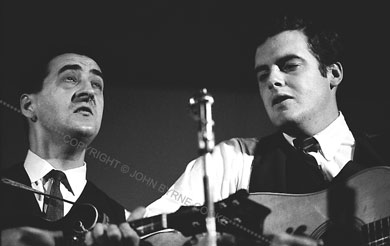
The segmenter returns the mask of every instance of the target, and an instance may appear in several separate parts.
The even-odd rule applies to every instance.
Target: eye
[[[284,70],[293,70],[299,66],[298,64],[287,64],[284,66]]]
[[[91,83],[93,88],[96,88],[102,91],[103,90],[103,86],[101,82],[99,81],[92,81]]]
[[[289,61],[284,64],[283,63],[282,69],[283,71],[288,72],[294,71],[298,69],[300,67],[301,63],[296,61]]]
[[[262,71],[262,72],[257,73],[257,78],[258,82],[264,82],[268,76],[269,74],[270,73],[266,71]]]
[[[65,81],[70,82],[77,82],[77,78],[73,76],[68,76],[64,78]]]
[[[61,80],[62,82],[70,84],[77,84],[79,81],[79,76],[78,78],[77,74],[73,73],[66,73],[62,75]]]

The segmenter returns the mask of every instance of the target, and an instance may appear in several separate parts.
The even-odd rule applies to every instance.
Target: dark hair
[[[308,45],[310,50],[319,62],[319,69],[322,75],[326,76],[326,67],[337,62],[341,62],[342,58],[343,48],[341,38],[337,30],[333,27],[331,27],[331,22],[327,20],[322,21],[313,17],[292,15],[288,15],[284,14],[274,19],[272,23],[266,27],[264,32],[257,41],[257,46],[263,44],[267,38],[274,36],[284,31],[295,30],[302,31],[308,39]]]
[[[24,93],[37,93],[41,91],[43,86],[43,82],[49,73],[49,63],[56,57],[62,54],[69,53],[73,53],[89,57],[97,62],[95,58],[95,53],[91,48],[78,45],[50,45],[45,50],[33,51],[28,51],[23,59],[24,69],[20,72],[18,80],[19,80],[19,95],[22,95]]]

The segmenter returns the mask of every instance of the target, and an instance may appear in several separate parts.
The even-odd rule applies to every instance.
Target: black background
[[[354,127],[363,128],[375,133],[386,131],[389,124],[388,66],[389,44],[388,32],[389,14],[384,3],[366,2],[361,3],[328,1],[192,1],[3,1],[1,3],[1,38],[0,137],[0,155],[2,166],[9,166],[24,159],[27,148],[26,132],[23,126],[23,117],[17,112],[19,96],[16,92],[20,82],[16,79],[32,59],[35,52],[56,45],[81,45],[97,51],[98,60],[105,75],[105,109],[102,130],[93,145],[100,155],[87,153],[88,177],[129,209],[139,205],[146,205],[161,195],[160,187],[170,185],[183,170],[187,162],[197,156],[196,133],[197,125],[188,114],[187,105],[188,98],[201,88],[206,87],[215,97],[214,113],[216,138],[217,142],[235,136],[256,136],[266,134],[273,130],[259,99],[253,69],[254,40],[268,18],[282,11],[299,11],[311,14],[337,26],[345,37],[347,51],[344,66],[344,79],[338,95],[341,109]],[[102,153],[130,167],[127,174],[101,160]],[[129,176],[132,172],[139,173],[142,181]],[[148,178],[153,179],[154,183],[148,183]]]

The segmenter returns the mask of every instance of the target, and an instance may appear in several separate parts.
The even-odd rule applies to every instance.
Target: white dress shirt
[[[31,181],[32,188],[36,189],[42,192],[49,194],[51,186],[51,181],[45,182],[44,176],[54,169],[52,165],[48,162],[29,150],[26,158],[24,164],[25,169]],[[84,162],[83,166],[63,171],[67,178],[70,186],[73,192],[70,192],[61,182],[60,190],[64,199],[74,202],[79,198],[87,182],[86,177],[86,163]],[[43,195],[36,194],[35,196],[40,207],[41,211],[46,212],[46,206],[44,203],[44,199]],[[64,216],[69,212],[73,205],[64,201]]]
[[[51,181],[45,182],[44,176],[49,173],[53,169],[54,169],[52,165],[34,153],[29,149],[24,163],[24,167],[31,181],[31,187],[44,193],[49,194],[51,186]],[[83,166],[76,168],[70,169],[63,171],[67,178],[70,186],[72,190],[72,192],[67,189],[61,182],[60,186],[60,190],[64,199],[72,202],[76,202],[85,188],[87,181],[86,177],[87,167],[86,163],[84,161]],[[46,212],[47,205],[44,202],[44,195],[35,194],[37,201],[42,212]],[[73,205],[70,203],[64,202],[64,216],[69,212]],[[125,217],[127,220],[132,213],[125,208]]]
[[[347,125],[344,117],[340,111],[338,118],[322,131],[312,136],[317,140],[321,147],[319,152],[310,152],[308,153],[314,157],[326,176],[328,180],[332,180],[341,170],[348,161],[352,160],[355,146],[355,140],[352,133]],[[292,146],[294,138],[284,133],[284,137]]]
[[[213,200],[218,201],[226,198],[240,189],[244,189],[249,190],[249,186],[250,178],[254,156],[246,152],[236,138],[221,142],[215,146],[213,152],[209,155],[208,170]],[[204,204],[203,173],[203,158],[199,157],[189,163],[184,172],[161,198],[147,206],[145,217],[163,213],[171,213],[177,210],[180,206],[199,205]],[[318,161],[329,179],[337,175],[344,165],[351,160],[355,146],[355,140],[346,123],[344,117],[340,111],[338,118],[325,129],[314,136],[320,144],[321,148],[321,153],[311,153]],[[284,135],[288,142],[292,145],[293,138],[286,135]],[[254,138],[245,140],[254,143],[258,140]]]

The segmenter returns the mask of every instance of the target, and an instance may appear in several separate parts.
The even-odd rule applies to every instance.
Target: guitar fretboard
[[[366,224],[361,227],[364,244],[362,245],[371,246],[390,246],[390,217],[386,217],[376,221]]]
[[[162,230],[167,228],[167,215],[165,214],[160,214],[162,215],[158,215],[138,220],[130,222],[129,222],[131,227],[136,230],[139,236],[143,236],[154,232]]]

